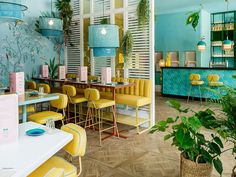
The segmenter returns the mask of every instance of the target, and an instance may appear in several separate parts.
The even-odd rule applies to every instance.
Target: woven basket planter
[[[180,171],[180,177],[211,177],[212,171],[212,165],[211,165],[207,163],[197,163],[187,159],[181,154]]]
[[[235,168],[233,168],[231,177],[236,177],[236,172],[235,172],[236,170],[236,166],[233,167]]]

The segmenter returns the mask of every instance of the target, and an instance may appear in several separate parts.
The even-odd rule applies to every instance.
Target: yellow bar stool
[[[71,117],[75,119],[75,124],[77,124],[77,105],[79,105],[79,116],[80,120],[78,124],[83,123],[83,121],[81,121],[83,114],[83,103],[88,101],[87,100],[85,97],[77,95],[76,90],[76,88],[74,86],[70,85],[64,85],[62,89],[64,94],[66,94],[67,95],[69,100],[68,109],[68,119],[71,119],[70,114],[70,106],[69,106],[70,104],[74,105],[74,117]]]
[[[46,124],[47,120],[50,119],[54,119],[52,120],[56,121],[60,120],[64,126],[64,122],[63,120],[66,115],[65,114],[65,110],[67,106],[68,100],[68,99],[67,95],[63,94],[58,94],[59,98],[60,99],[50,101],[50,103],[51,107],[56,108],[57,111],[45,111],[39,112],[32,114],[28,117],[29,121],[32,121],[41,124]],[[62,110],[62,113],[58,113],[59,110]]]
[[[219,89],[222,85],[223,87],[224,83],[219,81],[220,78],[218,74],[209,74],[207,77],[208,82],[208,86],[212,88],[216,88]],[[206,100],[207,102],[207,99]]]
[[[190,79],[190,86],[188,96],[187,102],[189,102],[190,94],[191,96],[192,87],[196,87],[197,85],[199,92],[199,97],[202,105],[202,99],[201,86],[204,85],[204,81],[201,80],[201,78],[200,74],[190,74],[189,81]]]
[[[93,126],[94,128],[94,125],[98,125],[99,137],[99,142],[101,147],[102,143],[102,132],[104,132],[111,129],[115,129],[112,131],[116,132],[117,136],[119,137],[118,127],[116,122],[115,105],[115,101],[113,100],[104,99],[100,99],[100,94],[98,90],[96,89],[91,88],[87,88],[86,90],[85,88],[85,97],[88,101],[88,107],[85,125],[85,128]],[[105,123],[110,126],[106,128],[103,128],[103,120],[102,122],[103,116],[103,109],[107,108],[111,107],[112,107],[113,119],[113,124]],[[90,124],[87,126],[88,122]],[[95,119],[95,120],[93,119],[94,117]],[[90,123],[91,121],[91,125]]]
[[[57,156],[53,156],[42,165],[29,175],[28,177],[43,177],[50,172],[53,168],[62,169],[64,170],[64,176],[69,177],[76,177],[81,175],[82,169],[82,162],[81,158],[85,155],[87,140],[86,131],[81,127],[77,125],[73,124],[69,124],[62,126],[61,129],[62,130],[69,133],[73,135],[73,140],[69,143],[63,148],[70,156],[71,156],[70,163],[62,158]],[[73,157],[78,157],[79,159],[79,171],[77,171],[77,168],[73,165],[71,164]],[[54,173],[56,172],[55,170]]]

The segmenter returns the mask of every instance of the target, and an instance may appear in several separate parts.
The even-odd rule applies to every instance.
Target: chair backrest
[[[77,78],[77,74],[73,73],[67,73],[66,76],[66,78],[72,79],[76,79]]]
[[[36,90],[37,88],[36,82],[34,81],[26,81],[26,87],[27,89],[31,89]]]
[[[189,80],[192,81],[200,81],[201,77],[200,74],[190,74]]]
[[[74,157],[77,156],[81,157],[85,155],[86,148],[87,142],[87,138],[85,129],[75,124],[70,123],[61,127],[61,131],[62,130],[69,133],[73,135],[73,140],[64,147],[63,149],[70,154],[70,155]]]
[[[207,77],[208,81],[211,82],[218,82],[219,80],[219,75],[215,74],[209,74]]]
[[[43,176],[45,177],[64,177],[64,169],[60,168],[52,168],[51,170],[46,173],[47,174]]]
[[[65,109],[66,108],[68,103],[68,99],[67,95],[63,94],[58,94],[59,98],[60,99],[50,101],[51,106],[58,109]]]
[[[139,96],[151,98],[152,90],[152,81],[150,80],[142,79],[130,78],[126,79],[122,78],[112,78],[112,81],[115,82],[124,82],[135,83],[135,86],[130,87],[121,89],[117,89],[116,93],[123,94],[125,94]]]
[[[39,88],[39,87],[43,87],[44,89],[44,93],[51,93],[51,89],[49,85],[47,84],[38,84],[38,90]]]
[[[85,89],[84,93],[85,97],[88,101],[95,101],[100,99],[100,94],[98,90],[93,88],[89,88]]]
[[[98,76],[89,75],[88,77],[88,81],[97,81],[98,80]]]
[[[76,96],[76,88],[74,86],[70,85],[64,85],[62,88],[63,94],[65,94],[70,97],[72,97]]]

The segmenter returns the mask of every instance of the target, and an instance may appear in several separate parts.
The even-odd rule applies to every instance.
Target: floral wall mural
[[[44,37],[40,34],[35,31],[34,26],[34,21],[31,23],[24,23],[20,25],[16,25],[15,23],[6,23],[0,24],[0,73],[1,73],[0,77],[0,81],[4,86],[8,86],[8,78],[9,72],[17,72],[21,71],[25,72],[26,79],[30,79],[33,76],[38,76],[39,72],[40,66],[51,59],[57,58],[57,62],[62,64],[64,63],[63,58],[59,56],[63,56],[63,49],[58,50],[58,46],[50,40]],[[58,60],[58,56],[60,57]]]

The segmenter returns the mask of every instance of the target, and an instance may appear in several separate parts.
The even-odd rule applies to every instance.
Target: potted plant
[[[167,135],[165,135],[164,140],[172,140],[172,145],[177,147],[181,153],[180,176],[183,177],[210,177],[212,172],[212,167],[214,167],[219,174],[222,174],[223,169],[221,159],[220,161],[219,157],[223,151],[222,150],[224,147],[222,142],[218,135],[212,133],[210,139],[207,139],[205,135],[201,132],[202,124],[199,117],[200,116],[204,115],[204,117],[213,118],[214,120],[214,112],[208,109],[204,111],[197,112],[193,112],[193,115],[190,116],[182,115],[187,113],[191,110],[187,109],[189,108],[183,109],[178,101],[167,101],[168,105],[178,111],[181,114],[175,118],[168,118],[167,120],[159,121],[156,125],[152,127],[150,133],[153,133],[157,131],[163,132],[167,132]]]
[[[53,59],[48,62],[50,63],[45,62],[46,66],[47,64],[49,68],[49,77],[53,79],[57,78],[58,76],[58,70],[59,64],[56,64],[55,59],[54,57]]]

